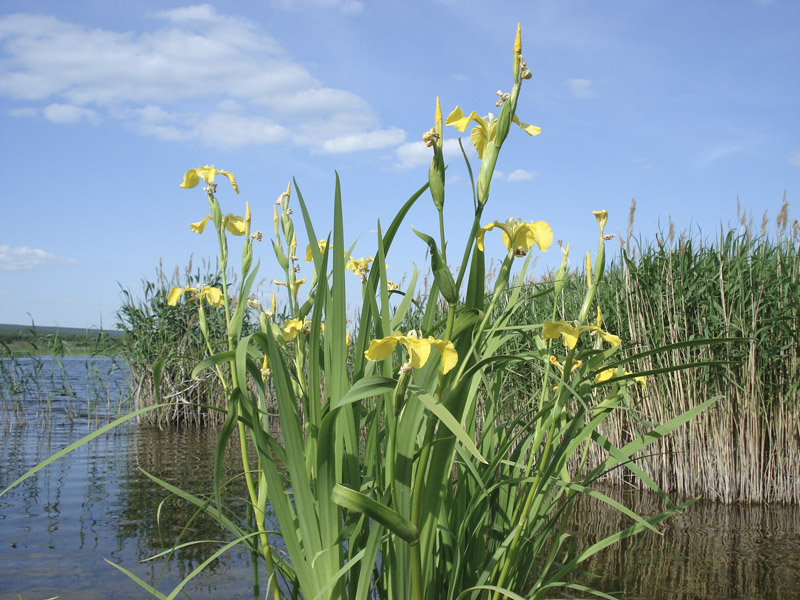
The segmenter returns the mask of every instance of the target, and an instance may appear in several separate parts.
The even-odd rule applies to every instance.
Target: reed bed
[[[620,333],[627,356],[656,347],[674,346],[669,352],[634,360],[631,371],[643,372],[701,361],[730,361],[734,364],[673,371],[648,378],[646,388],[634,390],[631,410],[615,412],[601,428],[605,435],[618,445],[714,396],[722,399],[686,427],[657,442],[637,464],[666,491],[681,496],[700,496],[725,502],[800,502],[800,406],[797,338],[800,330],[800,229],[796,220],[789,224],[788,203],[784,202],[772,235],[768,235],[765,219],[758,235],[754,230],[752,219],[740,213],[738,221],[709,240],[694,232],[658,234],[651,244],[628,238],[605,274],[606,284],[598,289],[597,299],[608,329]],[[530,303],[514,318],[520,322],[540,322],[551,311],[551,302],[533,299],[541,284],[529,283]],[[560,310],[569,315],[582,300],[584,273],[576,273],[565,286]],[[683,341],[703,338],[747,338],[732,344],[677,347]],[[620,469],[606,475],[611,482],[641,486],[641,480]],[[528,370],[521,370],[513,386],[522,391],[540,378]],[[604,458],[602,451],[592,446],[587,465],[599,464]],[[519,352],[527,345],[520,339]]]
[[[129,366],[134,410],[155,406],[161,402],[165,406],[139,414],[139,421],[148,424],[188,426],[222,424],[227,406],[227,397],[215,377],[205,377],[194,381],[191,376],[191,371],[196,362],[207,356],[209,351],[198,318],[197,303],[184,303],[178,306],[170,306],[167,301],[168,289],[179,284],[187,286],[218,285],[220,276],[212,266],[205,262],[195,269],[191,259],[182,272],[177,268],[168,275],[161,264],[157,270],[154,281],[143,280],[141,294],[136,297],[130,290],[123,290],[123,303],[117,314],[117,327],[124,332],[121,350]],[[225,338],[225,319],[221,311],[212,309],[207,312],[207,326],[213,339],[221,340]]]

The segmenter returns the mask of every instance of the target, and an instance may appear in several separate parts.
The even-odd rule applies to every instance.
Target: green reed
[[[758,234],[750,218],[742,213],[735,226],[722,227],[713,238],[704,238],[699,231],[658,233],[652,242],[644,243],[628,235],[605,274],[607,284],[598,289],[597,302],[603,309],[607,327],[624,338],[625,355],[700,338],[746,338],[741,344],[675,347],[668,352],[633,360],[636,371],[673,367],[699,361],[728,361],[732,363],[666,373],[634,391],[636,411],[614,413],[600,430],[617,444],[623,444],[643,432],[652,423],[662,422],[718,395],[720,400],[685,429],[653,445],[637,464],[666,491],[728,502],[799,502],[800,492],[795,465],[800,464],[800,444],[796,435],[800,422],[800,373],[796,341],[800,320],[800,226],[788,222],[788,204],[785,200],[770,236],[765,216]],[[549,283],[529,283],[522,293],[532,299],[515,314],[514,324],[537,322],[547,318],[552,307],[548,301],[536,301],[536,291]],[[579,308],[583,295],[583,274],[577,273],[566,282],[559,306],[559,314],[571,314]],[[526,364],[509,383],[515,389],[536,385],[538,374]],[[642,486],[641,481],[620,470],[608,474],[609,481]],[[586,464],[602,462],[603,453],[591,449]],[[535,345],[522,338],[517,350],[526,351]],[[513,400],[506,409],[513,414],[517,409]]]
[[[57,402],[68,420],[73,421],[77,416],[87,417],[96,423],[100,421],[100,409],[105,408],[105,413],[123,411],[127,398],[123,389],[116,389],[110,382],[111,376],[123,367],[118,359],[111,360],[107,367],[101,368],[91,359],[101,356],[105,357],[117,347],[116,342],[103,332],[97,333],[86,331],[82,336],[71,333],[63,335],[57,329],[51,333],[44,333],[33,324],[30,328],[16,333],[6,333],[0,341],[0,416],[4,425],[9,427],[28,422],[49,426],[53,418],[53,404]],[[74,387],[72,378],[64,365],[64,357],[86,356],[85,377],[82,383],[85,393],[79,395]]]
[[[649,529],[679,510],[632,458],[712,405],[713,397],[615,447],[601,427],[613,414],[630,412],[634,387],[669,370],[667,366],[630,373],[631,361],[656,355],[657,349],[620,359],[621,342],[603,323],[597,301],[604,286],[606,210],[593,213],[598,225],[597,251],[581,284],[580,303],[559,318],[565,284],[571,281],[566,254],[552,284],[531,297],[523,283],[533,255],[550,247],[554,235],[545,221],[485,218],[495,166],[512,123],[533,137],[540,129],[521,121],[516,114],[521,90],[531,75],[522,57],[519,28],[513,50],[511,91],[499,94],[499,115],[484,117],[455,108],[444,120],[437,100],[432,128],[422,136],[432,155],[427,183],[411,196],[386,228],[379,220],[372,257],[357,258],[346,241],[338,174],[334,186],[333,228],[319,236],[297,182],[280,195],[273,209],[273,252],[282,273],[274,281],[288,290],[284,316],[250,296],[260,265],[254,250],[262,232],[252,232],[249,202],[242,216],[222,210],[229,188],[217,196],[217,180],[227,179],[236,193],[240,192],[232,173],[207,166],[188,170],[180,187],[193,188],[204,182],[209,215],[190,225],[196,233],[217,236],[219,278],[174,286],[165,297],[167,307],[192,306],[205,355],[192,370],[192,378],[215,377],[227,401],[213,468],[214,493],[204,498],[152,476],[166,490],[216,519],[232,536],[209,555],[208,562],[240,543],[252,552],[254,597],[433,599],[491,596],[542,598],[580,593],[611,597],[574,581],[570,576],[591,556],[617,541]],[[396,301],[397,287],[387,280],[385,265],[397,233],[415,203],[431,198],[439,214],[439,232],[415,232],[428,249],[433,280],[428,297],[418,298],[413,330],[406,327],[418,280],[416,271]],[[480,162],[475,173],[467,162],[473,186],[473,221],[460,253],[445,238],[445,168],[442,150],[445,124],[469,133]],[[627,515],[628,526],[579,551],[569,527],[569,514],[578,495],[595,497]],[[668,508],[646,520],[591,486],[595,481],[622,467],[664,497]],[[233,437],[238,437],[242,476],[233,480],[222,478],[226,455]],[[175,598],[207,562],[202,563],[167,595],[117,565],[157,598]],[[513,320],[533,300],[549,304],[550,314],[540,320]],[[502,258],[491,289],[485,290],[486,254],[500,248]],[[359,286],[363,300],[354,323],[348,320],[347,287]],[[244,493],[248,505],[243,512],[222,499],[233,490]],[[533,386],[509,385],[524,368],[532,372]],[[165,373],[163,363],[155,362],[155,394]],[[280,531],[272,531],[265,518],[269,505]],[[298,253],[298,231],[303,231],[309,247]],[[594,447],[604,455],[595,465],[587,462]],[[248,313],[258,321],[258,332],[246,328]],[[693,366],[715,367],[722,361],[698,360]],[[707,346],[708,340],[692,340],[685,347]],[[144,406],[127,418],[156,409]],[[227,273],[239,263],[236,281]],[[224,329],[211,324],[216,318],[224,319]]]
[[[216,266],[204,263],[194,268],[191,259],[181,274],[177,268],[168,276],[160,265],[153,280],[143,280],[141,292],[136,295],[129,290],[123,290],[123,304],[117,312],[117,328],[125,332],[120,351],[129,366],[134,409],[146,409],[162,401],[165,405],[159,410],[141,412],[140,421],[150,423],[184,425],[221,424],[223,420],[213,408],[227,408],[227,399],[217,379],[212,377],[193,380],[190,373],[195,363],[205,356],[208,350],[198,320],[199,309],[196,303],[169,304],[167,296],[170,288],[180,283],[191,286],[204,282],[217,286],[220,279]],[[221,310],[207,310],[205,319],[211,339],[225,338],[226,323]],[[160,373],[159,382],[154,377],[155,371]]]

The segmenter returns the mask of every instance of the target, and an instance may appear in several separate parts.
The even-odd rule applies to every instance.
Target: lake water
[[[0,600],[42,600],[56,596],[62,599],[122,599],[150,597],[147,592],[105,561],[117,563],[166,594],[221,543],[195,545],[178,552],[166,568],[164,560],[142,561],[170,548],[194,513],[144,476],[142,469],[196,493],[211,492],[214,432],[192,430],[166,431],[129,422],[54,463],[0,498]],[[703,599],[794,600],[800,598],[800,509],[781,506],[727,506],[701,501],[662,526],[664,536],[646,535],[626,541],[603,552],[586,567],[601,576],[591,584],[628,600],[699,600]],[[32,466],[92,430],[118,410],[125,387],[125,369],[106,358],[65,357],[63,364],[68,383],[57,388],[48,405],[36,400],[43,388],[58,380],[60,368],[44,358],[37,367],[42,383],[14,396],[18,405],[9,410],[9,381],[1,382],[5,409],[0,412],[0,490]],[[186,589],[192,598],[252,598],[250,555],[244,550],[227,553],[189,583]],[[576,529],[587,539],[596,539],[629,525],[618,514],[585,504],[576,511]],[[226,534],[213,523],[199,517],[185,534],[192,540],[228,540]],[[654,514],[662,508],[653,496],[612,491],[641,514]],[[227,469],[232,476],[238,470],[234,460]]]

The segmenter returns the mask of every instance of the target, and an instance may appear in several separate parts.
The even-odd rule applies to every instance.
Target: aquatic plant
[[[332,232],[318,235],[297,182],[288,186],[273,206],[273,252],[284,274],[274,282],[287,288],[286,315],[249,299],[260,264],[254,260],[254,244],[263,234],[251,231],[251,209],[245,202],[243,216],[222,211],[216,179],[223,177],[239,192],[234,175],[207,165],[186,171],[181,187],[192,189],[203,183],[210,214],[190,225],[197,234],[217,236],[220,279],[213,283],[179,285],[165,295],[169,306],[192,301],[207,356],[193,368],[192,377],[216,376],[228,402],[215,456],[213,497],[201,497],[151,475],[164,489],[217,519],[232,535],[167,596],[118,565],[157,598],[174,598],[210,560],[241,543],[253,554],[253,596],[291,597],[324,598],[453,599],[483,595],[538,598],[578,592],[610,597],[570,578],[591,555],[620,540],[646,530],[682,508],[670,502],[665,512],[643,519],[591,485],[614,469],[623,468],[670,501],[632,457],[712,405],[712,398],[616,447],[600,430],[613,413],[631,411],[631,390],[669,368],[629,372],[633,361],[670,348],[620,358],[621,339],[606,327],[597,296],[604,284],[607,211],[595,211],[599,240],[594,258],[588,255],[579,309],[559,318],[557,311],[569,273],[567,250],[551,285],[536,296],[553,307],[545,322],[512,322],[512,316],[527,299],[520,292],[533,254],[549,249],[554,236],[548,224],[532,214],[500,220],[483,218],[499,153],[514,122],[531,136],[540,130],[518,120],[516,110],[523,83],[532,76],[523,58],[519,27],[513,47],[513,78],[509,92],[499,94],[500,114],[483,117],[455,108],[445,120],[437,99],[432,128],[422,137],[433,154],[427,184],[411,196],[386,228],[378,221],[373,257],[354,258],[345,238],[339,177],[335,182]],[[428,192],[439,214],[439,238],[414,230],[429,250],[433,282],[414,330],[405,326],[418,279],[415,271],[403,293],[387,280],[386,259],[407,213]],[[474,122],[470,138],[480,158],[477,178],[473,178],[473,220],[457,269],[451,269],[445,232],[444,125],[464,131]],[[597,498],[629,517],[631,525],[577,552],[567,521],[575,499],[582,494]],[[507,373],[518,365],[527,365],[540,383],[535,392],[513,397],[515,413],[500,413],[508,404]],[[243,480],[223,481],[223,459],[233,435],[239,437]],[[311,274],[302,277],[291,201],[295,197],[306,233]],[[360,285],[363,299],[356,324],[347,323],[346,286]],[[242,484],[249,505],[243,515],[221,501],[229,486]],[[497,247],[503,258],[491,290],[485,290],[485,254]],[[229,281],[232,239],[242,239],[238,284]],[[211,311],[219,311],[226,325],[221,338],[209,325]],[[248,310],[256,312],[260,330],[252,334],[243,327]],[[593,446],[601,449],[604,459],[588,469],[586,456]],[[509,352],[520,338],[534,340],[531,349]],[[265,521],[268,504],[274,514],[278,532]],[[682,343],[695,347],[712,342],[695,340]],[[717,365],[711,360],[680,366]]]

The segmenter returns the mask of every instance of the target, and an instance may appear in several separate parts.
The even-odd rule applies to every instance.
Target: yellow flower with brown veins
[[[201,289],[188,286],[183,288],[178,287],[174,287],[169,291],[167,300],[169,306],[175,306],[178,302],[184,293],[192,293],[194,297],[198,297],[201,301],[206,300],[210,306],[218,308],[224,305],[222,291],[216,287],[206,286]]]
[[[503,242],[510,253],[517,257],[525,256],[535,243],[541,251],[546,251],[553,241],[553,231],[545,221],[525,222],[518,218],[509,218],[503,223],[496,221],[486,225],[478,232],[476,241],[478,250],[484,251],[484,237],[486,232],[490,231],[496,227],[501,229]]]
[[[436,347],[441,355],[441,371],[443,375],[451,370],[458,363],[458,355],[451,341],[439,340],[429,336],[425,338],[419,338],[415,330],[410,330],[407,335],[403,335],[399,332],[387,337],[377,340],[372,340],[368,348],[365,352],[365,357],[371,361],[381,361],[390,356],[398,343],[402,344],[406,349],[409,355],[408,365],[415,369],[424,366],[430,355],[431,347]]]
[[[497,122],[497,118],[490,112],[486,117],[481,117],[474,111],[466,116],[458,105],[450,114],[445,121],[445,125],[454,126],[459,132],[464,132],[471,121],[477,123],[470,133],[470,138],[477,152],[479,160],[483,158],[483,154],[486,147],[489,142],[495,140]],[[521,122],[515,114],[511,120],[530,136],[538,135],[541,131],[540,127]]]
[[[225,171],[216,169],[215,167],[206,165],[206,166],[190,169],[184,174],[183,182],[179,186],[186,189],[196,187],[202,178],[206,184],[213,184],[216,175],[221,175],[228,178],[233,188],[238,195],[239,191],[238,186],[232,173]]]

